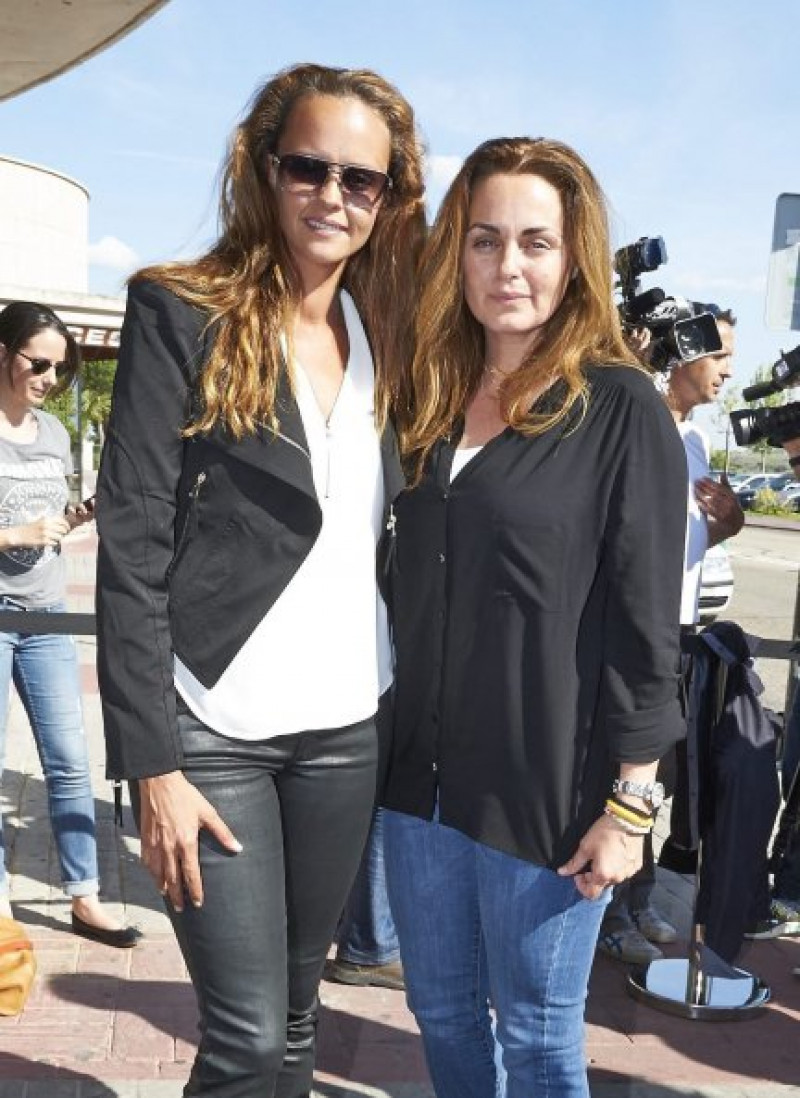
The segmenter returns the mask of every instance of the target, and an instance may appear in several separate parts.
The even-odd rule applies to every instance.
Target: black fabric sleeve
[[[168,616],[167,578],[174,550],[175,517],[184,446],[181,432],[188,419],[191,384],[202,354],[203,314],[180,301],[169,290],[143,281],[130,286],[114,388],[111,415],[98,478],[96,512],[99,537],[97,585],[98,671],[107,746],[108,776],[134,779],[180,769],[181,755],[177,734],[172,647]]]
[[[643,376],[629,396],[626,442],[610,503],[604,549],[608,588],[605,622],[602,712],[612,757],[618,763],[646,763],[660,758],[685,732],[679,697],[679,621],[685,540],[687,475],[685,453],[673,419],[649,380]]]

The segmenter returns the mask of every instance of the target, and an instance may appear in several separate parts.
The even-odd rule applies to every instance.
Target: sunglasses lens
[[[370,169],[348,166],[342,172],[342,186],[345,191],[351,194],[365,197],[374,203],[381,194],[386,184],[386,176],[382,173]]]
[[[301,188],[318,189],[324,186],[328,173],[328,165],[326,161],[316,158],[290,154],[280,158],[279,165],[279,171],[285,183]]]
[[[53,363],[46,359],[37,358],[30,360],[30,366],[32,373],[38,376],[46,373],[54,367],[57,379],[62,377],[68,372],[68,366],[66,362]]]

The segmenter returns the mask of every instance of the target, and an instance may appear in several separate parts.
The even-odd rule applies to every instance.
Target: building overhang
[[[21,0],[3,4],[0,16],[0,102],[56,77],[117,41],[150,17],[169,0]]]
[[[125,298],[23,287],[16,287],[0,283],[0,311],[12,301],[19,300],[32,301],[47,305],[54,311],[74,335],[81,348],[84,360],[117,359],[120,335],[125,307]]]

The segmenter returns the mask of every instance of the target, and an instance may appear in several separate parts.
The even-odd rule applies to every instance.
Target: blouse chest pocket
[[[516,517],[499,516],[494,518],[495,562],[495,591],[498,596],[514,599],[524,607],[546,612],[557,612],[563,609],[569,576],[566,533],[562,528],[542,521]]]

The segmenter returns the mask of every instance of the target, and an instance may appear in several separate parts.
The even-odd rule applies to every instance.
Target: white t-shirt
[[[708,547],[708,521],[699,508],[695,495],[694,487],[697,480],[710,475],[708,437],[691,421],[677,423],[686,454],[688,469],[687,523],[680,619],[681,625],[694,625],[699,619],[698,607],[702,562]]]
[[[472,447],[456,449],[453,459],[450,476],[451,482],[482,449],[482,445]]]
[[[194,714],[214,730],[232,738],[254,741],[306,730],[343,727],[374,715],[379,697],[392,683],[393,669],[386,608],[377,588],[375,555],[382,522],[384,495],[380,441],[374,426],[374,370],[368,342],[352,298],[341,293],[350,351],[342,386],[327,424],[301,364],[294,366],[295,394],[309,445],[314,483],[323,516],[321,532],[308,557],[214,686],[206,690],[176,657],[175,686]]]

